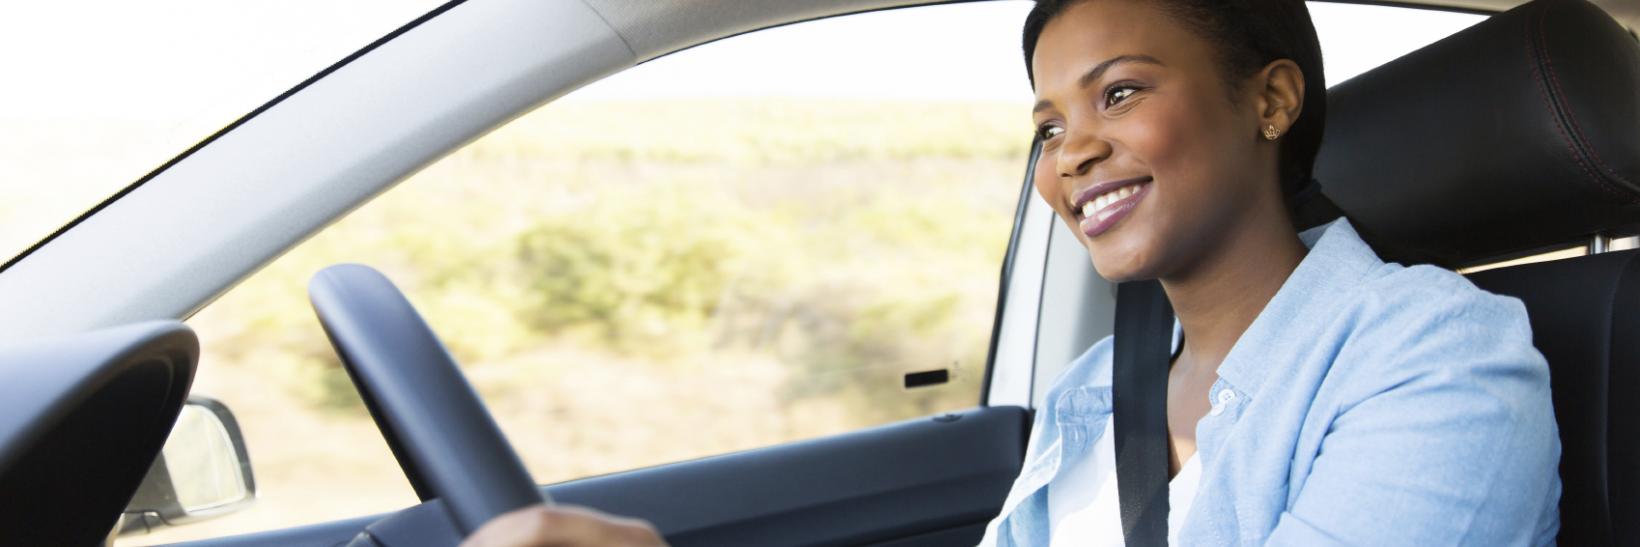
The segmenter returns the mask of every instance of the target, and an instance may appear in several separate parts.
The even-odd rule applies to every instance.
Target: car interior
[[[1640,234],[1640,41],[1603,9],[1584,0],[1533,0],[1329,89],[1327,130],[1315,171],[1323,191],[1386,261],[1466,268],[1587,244],[1589,256],[1490,269],[1468,275],[1481,288],[1521,299],[1529,311],[1536,345],[1550,364],[1563,451],[1560,543],[1567,545],[1640,545],[1640,429],[1640,403],[1629,396],[1640,384],[1640,250],[1608,251],[1611,239]],[[553,501],[647,519],[674,545],[874,545],[895,547],[975,544],[996,512],[1022,464],[1032,411],[1011,401],[985,401],[977,408],[830,437],[544,486],[539,489]],[[102,540],[147,467],[102,468],[105,478],[75,475],[115,453],[155,454],[182,404],[197,354],[197,340],[179,323],[159,322],[97,332],[94,342],[56,340],[0,350],[5,368],[55,371],[26,391],[21,380],[0,385],[0,499],[0,544],[93,544]],[[203,546],[454,545],[464,528],[432,493],[417,487],[424,503],[398,512],[190,543]],[[155,413],[89,427],[86,416],[117,415],[140,399]],[[74,500],[97,511],[68,511],[62,488],[90,481],[104,488],[74,489]],[[1020,211],[1029,198],[1031,166],[1024,166]],[[415,483],[415,471],[395,445],[395,453]]]
[[[1640,214],[1640,92],[1640,49],[1633,38],[1590,3],[1536,0],[1329,90],[1329,126],[1315,171],[1326,192],[1386,259],[1461,267],[1586,240],[1598,252],[1607,237],[1633,234]],[[1550,364],[1553,400],[1562,443],[1561,545],[1626,545],[1640,542],[1640,532],[1630,515],[1639,514],[1640,454],[1636,452],[1637,410],[1626,394],[1637,388],[1636,305],[1637,251],[1629,250],[1485,271],[1469,276],[1480,288],[1521,299],[1527,307],[1536,345]]]

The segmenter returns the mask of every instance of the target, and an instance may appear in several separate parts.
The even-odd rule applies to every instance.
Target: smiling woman
[[[1099,275],[1122,286],[1121,306],[1159,286],[1161,333],[1173,312],[1178,320],[1172,348],[1143,346],[1142,330],[1129,330],[1095,344],[1057,379],[1033,425],[1026,466],[986,537],[997,545],[1420,544],[1459,545],[1552,544],[1559,525],[1559,440],[1551,406],[1547,362],[1533,346],[1524,306],[1517,299],[1487,293],[1451,271],[1384,263],[1343,218],[1306,232],[1292,206],[1332,208],[1310,179],[1327,109],[1320,47],[1305,4],[1296,0],[1195,1],[1043,0],[1026,19],[1024,48],[1038,102],[1034,110],[1042,152],[1032,176],[1036,190],[1084,245]],[[1166,364],[1148,385],[1132,379]],[[1515,494],[1506,502],[1492,494],[1505,487]]]
[[[1256,263],[1291,269],[1304,252],[1290,228],[1283,196],[1304,185],[1320,139],[1325,101],[1319,46],[1314,34],[1282,51],[1280,34],[1216,16],[1214,10],[1185,4],[1160,10],[1118,3],[1123,13],[1088,14],[1094,4],[1070,2],[1064,17],[1040,17],[1027,22],[1027,35],[1041,35],[1041,41],[1027,40],[1026,56],[1037,53],[1032,74],[1039,101],[1034,109],[1045,158],[1034,177],[1039,193],[1083,236],[1101,276],[1111,280],[1199,276],[1194,270],[1218,257],[1260,257]],[[1149,199],[1158,213],[1137,217],[1122,233],[1099,238]],[[1198,36],[1256,36],[1269,43],[1240,48]],[[1299,60],[1282,59],[1267,65],[1260,55],[1272,50]],[[1057,15],[1054,4],[1041,3],[1040,13]],[[1164,185],[1151,184],[1157,176],[1174,182]],[[1251,244],[1267,252],[1244,253]]]

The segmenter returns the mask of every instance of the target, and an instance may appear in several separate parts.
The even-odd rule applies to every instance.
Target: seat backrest
[[[1386,260],[1463,267],[1588,242],[1598,235],[1621,236],[1640,233],[1640,42],[1599,9],[1583,0],[1535,0],[1329,89],[1327,130],[1315,170],[1324,192]],[[1562,442],[1561,544],[1573,545],[1640,545],[1640,252],[1626,251],[1487,271],[1470,276],[1483,289],[1520,298],[1528,308],[1536,345],[1550,364],[1554,404]]]
[[[1561,478],[1563,483],[1560,544],[1567,545],[1639,545],[1640,491],[1640,251],[1624,251],[1487,271],[1471,275],[1471,279],[1483,289],[1520,298],[1529,310],[1535,344],[1552,365],[1553,400],[1562,440]]]

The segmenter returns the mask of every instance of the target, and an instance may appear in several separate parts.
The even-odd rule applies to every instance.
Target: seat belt
[[[1118,285],[1113,347],[1113,411],[1116,476],[1122,529],[1126,547],[1166,547],[1168,543],[1168,473],[1170,462],[1167,426],[1167,385],[1172,343],[1173,311],[1159,281],[1122,282]]]

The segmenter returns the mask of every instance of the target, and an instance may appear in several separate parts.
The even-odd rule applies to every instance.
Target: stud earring
[[[1263,130],[1262,134],[1266,140],[1274,141],[1281,135],[1281,131],[1279,130],[1273,125],[1267,125]]]

